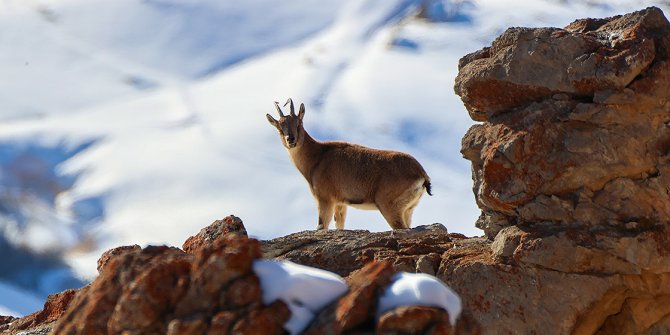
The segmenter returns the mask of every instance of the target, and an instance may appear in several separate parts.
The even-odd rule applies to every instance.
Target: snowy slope
[[[1,118],[33,118],[55,113],[68,113],[78,109],[126,97],[150,88],[172,85],[208,74],[288,43],[294,43],[332,23],[339,1],[302,0],[279,5],[271,0],[226,1],[206,0],[120,0],[116,1],[48,0],[4,0],[0,5],[0,63],[6,65],[3,69],[3,80],[0,84],[0,96],[5,107],[0,113]]]
[[[405,151],[417,157],[433,179],[435,197],[425,196],[415,212],[413,226],[441,222],[451,230],[480,236],[473,224],[478,214],[472,193],[469,164],[459,154],[461,137],[472,123],[452,89],[458,58],[487,44],[508,26],[564,26],[578,17],[605,17],[657,4],[669,13],[664,1],[514,1],[510,0],[436,1],[430,14],[438,23],[408,18],[419,9],[420,0],[350,1],[301,0],[278,4],[271,0],[230,1],[208,0],[99,0],[8,0],[0,3],[0,95],[4,108],[0,112],[0,196],[0,231],[14,245],[63,256],[82,278],[95,276],[95,262],[103,249],[124,244],[178,244],[215,219],[233,213],[243,218],[250,234],[265,239],[316,227],[316,207],[302,178],[292,166],[274,131],[263,116],[273,112],[272,101],[290,98],[307,104],[306,127],[315,138],[353,141],[367,146]],[[385,231],[388,227],[379,213],[350,210],[346,227]]]

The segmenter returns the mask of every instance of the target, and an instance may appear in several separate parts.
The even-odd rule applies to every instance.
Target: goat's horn
[[[279,103],[275,101],[274,103],[277,111],[279,113],[280,117],[285,117],[285,116],[282,112],[278,104]]]
[[[290,97],[284,105],[285,107],[288,104],[290,104],[290,114],[294,116],[295,116],[294,104],[291,98]]]

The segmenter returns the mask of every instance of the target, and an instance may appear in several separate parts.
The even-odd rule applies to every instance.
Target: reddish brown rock
[[[148,247],[141,250],[126,251],[110,258],[98,278],[90,284],[87,290],[78,291],[64,315],[60,319],[54,330],[55,334],[76,334],[99,335],[107,334],[109,321],[123,291],[131,286],[134,281],[141,275],[146,266],[159,257],[174,259],[187,257],[181,250],[167,247]],[[141,318],[143,315],[134,315],[135,318]],[[110,324],[110,330],[114,329]]]
[[[259,242],[248,238],[239,232],[245,230],[240,219],[231,216],[222,221],[217,221],[202,231],[198,238],[191,238],[190,254],[175,248],[150,246],[143,249],[138,246],[121,247],[105,252],[99,261],[100,276],[88,286],[77,291],[71,290],[52,296],[42,311],[21,319],[3,319],[2,330],[9,334],[17,334],[25,329],[29,334],[53,331],[54,334],[217,334],[252,333],[283,334],[283,325],[291,314],[283,302],[277,302],[266,307],[261,302],[261,292],[259,280],[252,271],[251,263],[261,255]],[[227,229],[234,226],[236,230]]]
[[[167,257],[167,259],[153,260],[142,272],[138,277],[133,280],[131,285],[124,287],[108,322],[108,330],[110,334],[134,333],[141,334],[160,334],[168,332],[164,323],[165,316],[173,313],[175,308],[184,295],[189,285],[190,261],[189,257]]]
[[[378,298],[389,283],[394,272],[391,263],[387,261],[369,263],[361,269],[351,274],[347,279],[350,289],[347,293],[322,311],[315,319],[310,326],[303,334],[307,335],[330,334],[341,334],[352,330],[373,331],[374,321]]]
[[[199,335],[204,334],[207,330],[207,325],[206,321],[202,318],[194,318],[186,320],[182,319],[175,319],[170,322],[167,327],[167,332],[164,334],[171,335]]]
[[[218,240],[212,248],[204,248],[199,250],[192,264],[190,283],[184,298],[180,301],[175,311],[176,317],[186,317],[190,315],[202,313],[210,315],[219,308],[219,295],[225,294],[223,289],[236,279],[253,274],[251,268],[253,260],[260,257],[260,245],[257,240],[231,235]],[[258,280],[248,281],[248,285],[258,286]]]
[[[571,227],[561,231],[554,227],[538,227],[528,228],[513,226],[502,229],[492,244],[493,256],[503,259],[511,257],[513,261],[536,265],[543,268],[564,272],[582,273],[607,275],[626,274],[638,275],[647,272],[658,274],[670,273],[670,245],[666,242],[670,234],[670,227],[661,227],[636,233],[622,233],[615,230],[604,230],[596,231],[586,228]]]
[[[79,291],[54,329],[55,334],[196,334],[215,333],[222,334],[259,331],[270,334],[279,334],[283,332],[283,323],[288,319],[289,313],[284,303],[277,303],[266,307],[262,305],[259,279],[253,274],[251,263],[260,256],[260,242],[235,233],[226,233],[192,250],[192,255],[170,247],[124,248],[114,249],[104,254],[100,276],[85,289]],[[208,230],[213,231],[218,225],[216,221]]]
[[[233,310],[245,307],[258,302],[261,301],[262,294],[260,285],[260,281],[257,276],[251,274],[234,280],[227,285],[227,289],[220,294],[219,306],[225,309]]]
[[[237,234],[246,237],[247,233],[241,219],[233,215],[231,215],[221,220],[217,220],[208,226],[202,229],[198,234],[187,239],[181,248],[188,253],[194,253],[198,250],[213,243],[213,242],[222,237],[229,234]]]
[[[285,334],[283,326],[291,316],[285,303],[277,301],[265,307],[261,301],[262,294],[259,280],[252,271],[252,262],[261,256],[261,246],[258,241],[236,234],[223,234],[193,250],[191,254],[170,247],[118,248],[104,253],[100,276],[88,286],[78,291],[68,291],[52,298],[43,311],[25,318],[5,322],[4,328],[12,335],[28,329],[28,334],[39,334],[52,330],[56,334]],[[441,261],[440,252],[451,248],[449,235],[441,225],[433,225],[395,233],[353,232],[358,237],[350,239],[351,245],[339,245],[351,255],[357,255],[361,248],[370,247],[366,259],[358,258],[354,265],[363,267],[352,271],[347,279],[350,286],[349,292],[321,311],[307,332],[333,334],[352,333],[373,333],[376,326],[376,303],[398,266],[410,266],[436,272]],[[303,237],[319,241],[310,246],[325,246],[327,240],[334,240],[331,235],[353,237],[352,232],[331,231],[326,233],[304,232],[288,240],[290,245],[300,245]],[[423,333],[441,334],[438,322]],[[268,240],[263,248],[272,251],[274,243]],[[374,261],[375,257],[387,257],[386,261]],[[455,236],[458,241],[468,240]],[[298,246],[296,256],[302,252]],[[441,311],[442,318],[447,312]],[[477,325],[472,320],[469,325]]]
[[[281,301],[276,301],[268,306],[258,309],[254,309],[234,325],[231,334],[256,334],[281,335],[285,333],[283,325],[290,317],[290,312],[286,304]]]
[[[72,289],[68,289],[59,293],[49,295],[43,309],[35,314],[34,323],[50,323],[59,319],[65,312],[74,298],[77,291]],[[87,290],[84,288],[80,290]]]
[[[510,240],[498,241],[501,255],[492,252],[492,242],[484,238],[452,239],[450,248],[440,254],[436,275],[461,296],[464,310],[454,328],[456,334],[488,334],[490,329],[496,329],[495,334],[539,333],[556,334],[593,334],[606,325],[623,320],[638,332],[646,325],[655,329],[666,329],[662,313],[667,306],[660,304],[658,313],[644,313],[642,307],[631,309],[628,304],[639,301],[641,306],[651,306],[651,300],[663,302],[670,289],[670,274],[665,270],[670,262],[666,253],[667,239],[656,239],[661,236],[670,236],[669,233],[626,236],[607,230],[597,233],[574,230],[558,232],[555,227],[525,231],[515,226],[516,231],[501,234]],[[356,263],[355,240],[350,245],[340,244],[342,260],[324,265],[319,257],[328,241],[338,238],[342,232],[330,231],[326,232],[302,232],[299,237],[313,242],[302,244],[296,239],[291,255],[313,255],[314,262],[302,261],[306,265],[319,266],[337,273],[349,268],[348,262]],[[339,334],[343,329],[335,323],[335,306],[330,306],[328,310],[322,312],[306,333]],[[374,233],[358,231],[356,236],[362,240],[377,241],[386,237],[387,232]],[[374,325],[364,321],[362,326],[355,329],[372,333]],[[264,242],[269,245],[279,241],[287,242],[286,238]],[[427,243],[416,249],[429,249],[431,244]],[[614,254],[626,254],[622,259]],[[637,326],[636,320],[646,320]]]
[[[670,96],[670,70],[668,52],[670,45],[670,25],[659,9],[653,7],[638,12],[601,20],[579,20],[564,29],[512,29],[503,34],[487,51],[468,58],[462,65],[457,82],[457,92],[473,114],[473,119],[487,122],[472,127],[463,139],[462,154],[472,162],[475,195],[482,214],[477,224],[491,239],[504,227],[519,224],[547,223],[563,225],[615,226],[622,231],[646,230],[657,224],[670,221],[670,198],[666,187],[670,182]],[[506,94],[485,87],[500,85],[521,85],[518,90],[505,87]],[[547,92],[539,95],[525,94],[525,84]],[[501,104],[499,96],[512,100]]]
[[[353,271],[361,268],[366,264],[372,261],[390,260],[396,271],[408,271],[415,272],[422,269],[435,271],[439,264],[439,255],[453,246],[452,236],[442,224],[434,224],[427,226],[419,226],[409,230],[403,230],[371,234],[367,231],[359,230],[332,230],[327,232],[324,239],[323,232],[305,231],[266,241],[262,241],[262,251],[265,258],[287,259],[300,264],[308,264],[315,267],[329,270],[346,277]],[[455,235],[456,240],[463,237]]]
[[[216,314],[212,319],[207,334],[210,335],[216,335],[229,334],[231,331],[234,324],[237,320],[241,319],[241,312],[229,311],[224,311]]]
[[[595,20],[591,19],[576,21],[564,29],[552,28],[511,28],[496,39],[490,47],[465,57],[459,63],[459,73],[456,79],[455,90],[462,99],[472,118],[477,121],[487,121],[498,114],[537,101],[546,100],[559,93],[578,98],[592,97],[598,92],[606,90],[619,91],[630,85],[633,80],[660,59],[667,59],[667,21],[659,9],[651,8],[646,10],[612,18]]]
[[[668,293],[667,282],[670,272],[670,198],[668,190],[670,183],[670,25],[658,8],[650,8],[614,18],[578,20],[564,29],[511,29],[498,38],[492,46],[463,58],[456,87],[473,119],[486,122],[472,127],[463,139],[462,154],[472,162],[475,197],[482,212],[477,224],[492,239],[491,254],[466,252],[457,265],[444,258],[437,274],[461,295],[466,306],[484,329],[493,327],[500,333],[537,332],[547,324],[553,325],[546,333],[586,334],[670,332],[665,312],[670,306],[664,300]],[[502,87],[510,94],[497,98]],[[471,285],[479,279],[488,285]],[[658,313],[642,311],[652,306]]]
[[[450,323],[448,314],[442,309],[420,306],[402,306],[387,312],[381,315],[377,324],[376,331],[377,334],[393,335],[410,335],[417,334],[450,335],[455,333],[454,327]]]
[[[67,290],[56,294],[49,295],[43,309],[27,316],[19,319],[11,317],[4,317],[0,316],[0,331],[5,331],[8,333],[16,332],[37,327],[42,327],[47,326],[50,330],[51,325],[63,315],[73,299],[77,291],[73,290]],[[81,289],[85,290],[86,288]]]
[[[354,272],[347,278],[347,282],[350,288],[348,293],[339,299],[336,304],[335,315],[335,321],[341,331],[348,331],[366,323],[374,323],[374,313],[377,308],[377,301],[391,281],[391,278],[395,272],[389,262],[385,261],[369,263],[361,269]]]
[[[141,247],[138,245],[133,245],[131,246],[122,246],[111,249],[103,253],[98,260],[97,265],[97,269],[100,274],[111,258],[127,252],[136,252],[141,250]]]

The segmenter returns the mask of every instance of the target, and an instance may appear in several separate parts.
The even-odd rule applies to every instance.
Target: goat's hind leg
[[[403,212],[403,217],[405,225],[406,225],[405,228],[411,228],[412,216],[415,209],[416,208],[421,197],[421,193],[420,193],[414,197],[406,208]]]
[[[415,187],[410,189],[409,189],[402,194],[400,198],[395,201],[400,205],[404,205],[402,211],[403,218],[404,224],[407,229],[411,228],[412,216],[414,210],[417,206],[422,195],[424,191],[423,185],[423,181]]]
[[[403,215],[405,226],[406,224],[405,228],[411,228],[412,215],[416,205],[413,206],[408,208],[404,211]]]
[[[378,207],[381,213],[393,230],[399,229],[403,229],[407,228],[404,219],[403,211],[396,204],[392,203],[387,203],[383,204],[379,204]]]

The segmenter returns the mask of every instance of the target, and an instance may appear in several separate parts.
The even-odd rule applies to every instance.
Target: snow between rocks
[[[432,307],[440,307],[444,309],[448,312],[451,325],[455,325],[458,318],[462,310],[462,306],[460,297],[446,285],[436,277],[422,273],[415,273],[399,272],[392,277],[392,282],[387,288],[379,300],[377,314],[378,316],[385,312],[401,306],[407,306],[416,305]]]
[[[286,261],[266,260],[256,260],[253,264],[253,270],[260,279],[263,303],[267,305],[279,299],[287,304],[291,312],[291,317],[283,327],[292,334],[297,334],[303,331],[321,309],[348,291],[348,287],[344,279],[335,273]],[[443,308],[448,311],[451,324],[454,325],[462,310],[461,300],[458,295],[436,277],[425,274],[418,274],[401,272],[396,274],[380,299],[378,305],[377,315],[397,307],[407,305],[417,305]]]
[[[287,304],[291,312],[291,317],[283,327],[292,334],[300,333],[312,320],[318,311],[337,298],[347,292],[348,287],[343,278],[331,272],[286,261],[262,260],[256,260],[253,264],[253,270],[260,279],[263,304],[268,305],[279,298]]]

